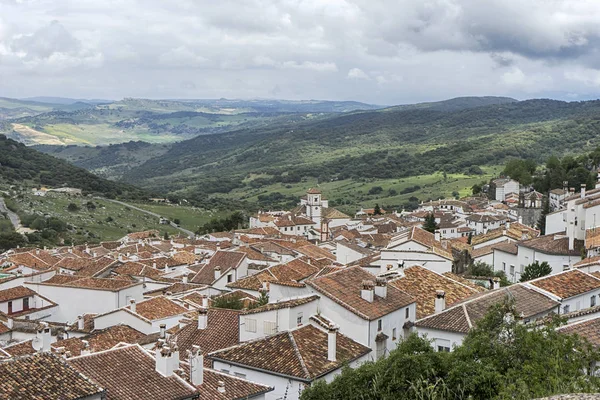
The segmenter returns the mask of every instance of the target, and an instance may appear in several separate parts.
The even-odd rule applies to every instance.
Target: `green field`
[[[176,205],[162,204],[140,203],[130,203],[142,209],[150,211],[160,215],[172,221],[179,218],[181,227],[193,231],[197,231],[198,227],[208,222],[213,218],[219,218],[226,217],[228,213],[206,210],[199,208]]]
[[[377,203],[384,207],[390,207],[390,212],[400,208],[401,204],[408,202],[410,197],[416,197],[421,200],[444,198],[451,198],[453,192],[458,192],[461,197],[470,195],[472,185],[488,181],[502,170],[504,166],[487,166],[482,168],[484,175],[446,174],[446,179],[441,172],[431,174],[395,179],[364,179],[357,181],[351,179],[322,183],[318,183],[316,179],[308,179],[298,184],[285,184],[279,183],[254,189],[247,186],[240,189],[236,189],[226,194],[215,194],[214,197],[227,199],[242,200],[255,204],[261,205],[260,196],[267,196],[274,193],[280,193],[287,197],[300,199],[310,187],[318,187],[326,198],[330,200],[331,205],[353,215],[359,208],[372,208]],[[245,180],[246,184],[257,178],[265,178],[269,176],[263,174],[250,176]],[[382,192],[378,194],[368,194],[369,190],[377,186],[382,187]],[[407,193],[401,191],[419,186],[417,190]],[[390,190],[396,191],[396,195],[390,195]]]

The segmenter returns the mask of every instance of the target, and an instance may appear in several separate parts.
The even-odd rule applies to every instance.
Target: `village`
[[[347,366],[352,368],[384,357],[413,332],[428,339],[435,351],[449,352],[459,345],[490,306],[512,298],[521,324],[542,324],[555,314],[567,319],[560,332],[578,333],[598,347],[600,323],[600,228],[600,172],[595,189],[565,187],[550,191],[544,235],[536,228],[545,196],[507,178],[493,180],[486,195],[422,202],[417,210],[360,209],[353,217],[329,206],[325,193],[311,187],[293,210],[263,210],[250,217],[248,229],[163,239],[158,231],[133,232],[114,242],[52,248],[13,248],[0,255],[0,352],[3,387],[25,391],[40,388],[68,399],[127,398],[143,390],[146,399],[299,399],[304,389],[319,380],[330,382]],[[545,275],[528,279],[528,266],[547,265]]]

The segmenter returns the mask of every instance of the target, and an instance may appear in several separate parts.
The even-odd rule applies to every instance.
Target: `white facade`
[[[59,305],[54,314],[54,322],[74,322],[78,316],[88,313],[102,314],[129,304],[131,299],[138,301],[143,300],[143,287],[142,283],[116,291],[50,285],[25,282],[25,286],[30,288],[37,292],[41,295],[50,299]]]
[[[408,267],[414,265],[420,265],[426,268],[439,273],[451,272],[453,260],[449,258],[428,250],[425,246],[418,245],[424,249],[418,250],[416,245],[412,245],[413,249],[404,249],[396,247],[393,249],[385,249],[381,251],[380,260],[379,262],[383,272],[389,268],[396,269],[402,266]]]
[[[505,201],[506,197],[509,193],[519,193],[520,187],[519,182],[512,180],[508,180],[507,182],[500,184],[496,184],[495,200],[500,201]]]

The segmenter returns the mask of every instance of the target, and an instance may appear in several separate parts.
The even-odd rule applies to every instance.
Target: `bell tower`
[[[307,192],[306,216],[309,218],[319,226],[320,226],[322,214],[322,202],[321,191],[315,188],[311,188]]]

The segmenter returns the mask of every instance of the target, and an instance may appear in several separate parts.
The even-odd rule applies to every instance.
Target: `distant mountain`
[[[21,100],[25,101],[41,103],[45,103],[65,105],[71,105],[75,103],[84,103],[92,105],[98,104],[102,104],[111,103],[115,100],[97,99],[79,99],[59,97],[41,96],[37,97],[33,97],[21,99]]]
[[[492,105],[497,105],[513,103],[519,101],[515,99],[507,97],[484,96],[482,97],[461,97],[435,102],[429,102],[396,106],[387,108],[381,111],[400,111],[425,109],[449,112],[481,107]]]
[[[53,187],[65,186],[79,188],[85,192],[99,194],[110,197],[141,198],[149,196],[146,192],[131,185],[107,180],[78,167],[72,165],[65,161],[37,151],[0,134],[0,180],[9,183],[16,183],[20,185],[29,185],[34,186],[45,185]]]
[[[305,177],[316,177],[320,180],[363,179],[390,179],[442,171],[453,172],[467,172],[471,167],[502,164],[509,157],[527,157],[542,161],[551,154],[563,154],[570,151],[580,153],[600,145],[600,122],[596,119],[600,111],[600,101],[578,102],[571,103],[542,99],[517,102],[508,100],[495,104],[472,108],[473,101],[453,100],[449,102],[462,104],[462,108],[456,111],[440,111],[432,107],[389,109],[385,112],[379,111],[354,112],[301,123],[271,125],[257,129],[242,129],[217,135],[206,135],[175,144],[165,153],[133,168],[124,174],[124,180],[150,188],[172,191],[189,191],[206,194],[217,192],[226,192],[245,185],[244,181],[249,174],[263,175],[262,182],[293,182]],[[448,109],[448,102],[443,108]]]

